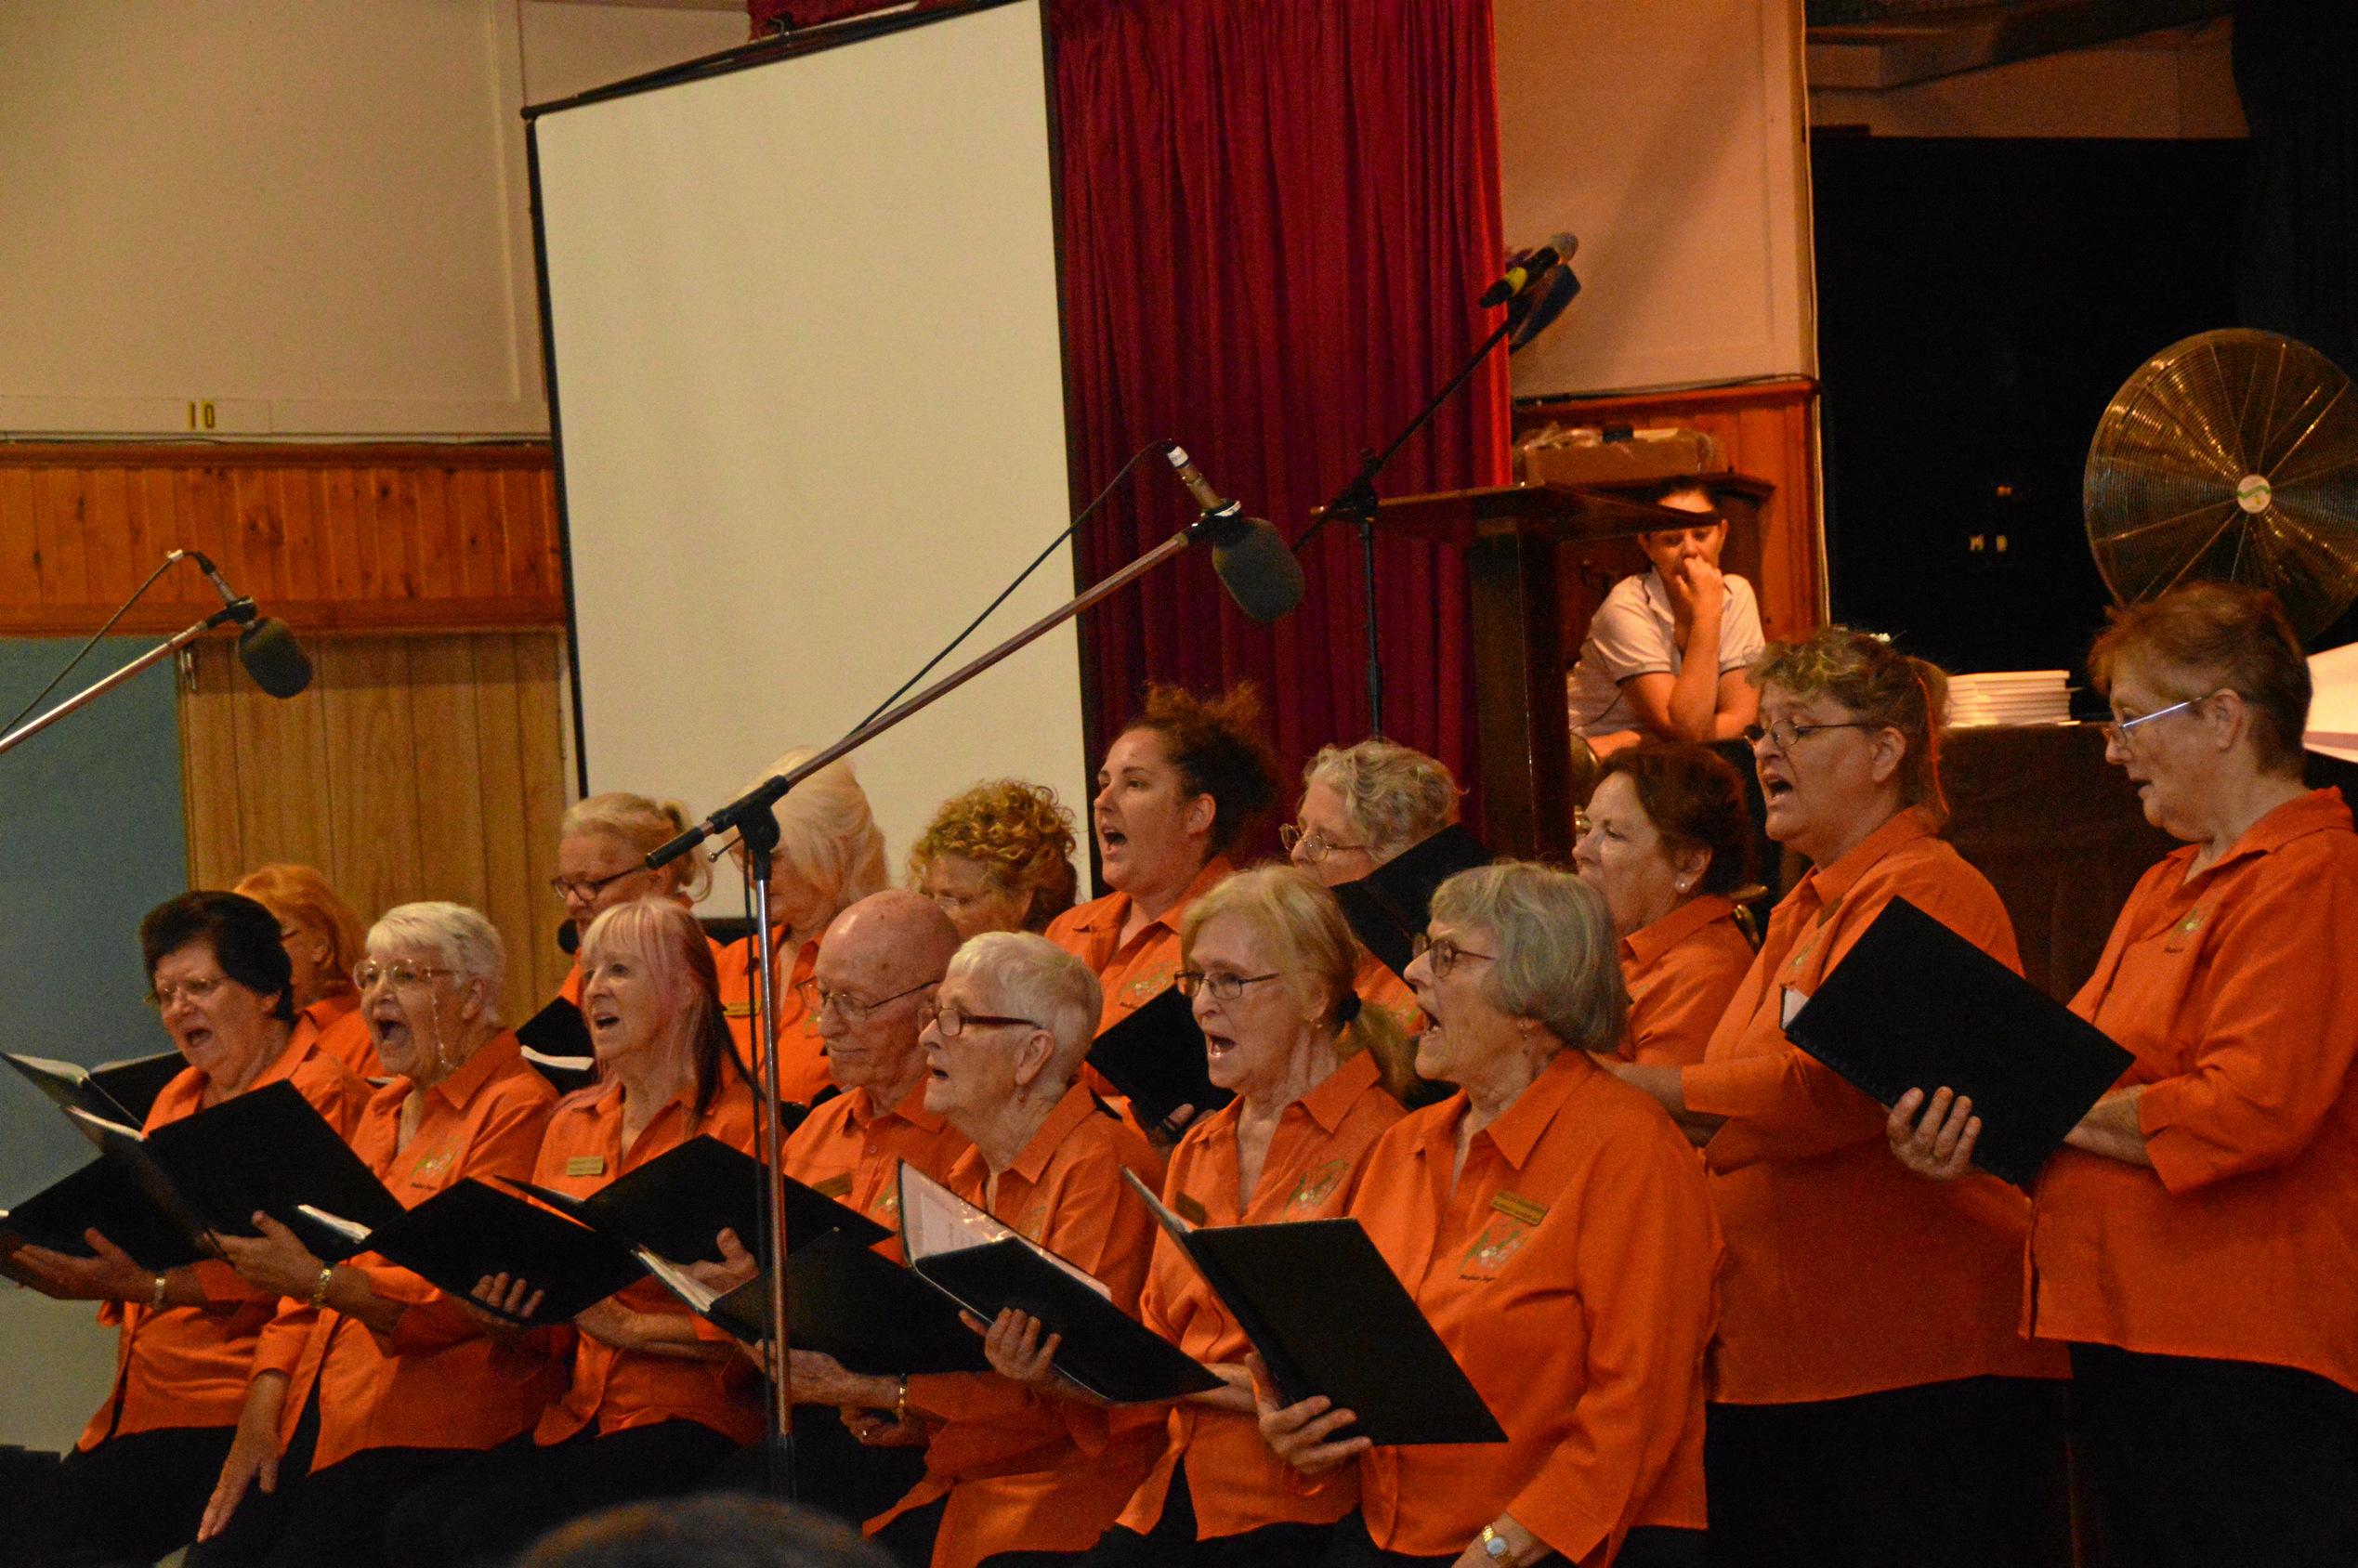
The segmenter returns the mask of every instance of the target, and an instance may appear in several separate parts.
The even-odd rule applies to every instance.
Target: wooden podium
[[[1405,497],[1380,503],[1374,525],[1379,534],[1452,546],[1467,553],[1475,668],[1476,759],[1487,843],[1499,853],[1568,864],[1572,832],[1567,788],[1569,738],[1558,583],[1558,547],[1693,525],[1696,516],[1581,487],[1541,482]]]

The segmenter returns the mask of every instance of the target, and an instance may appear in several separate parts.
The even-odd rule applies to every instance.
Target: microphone
[[[569,918],[560,922],[557,934],[557,944],[560,951],[569,956],[574,955],[579,950],[581,933],[579,927],[573,920]]]
[[[1523,294],[1533,282],[1544,277],[1557,266],[1569,261],[1578,250],[1578,240],[1568,231],[1560,231],[1512,267],[1479,297],[1478,306],[1487,308],[1502,305]]]
[[[222,598],[229,616],[242,627],[237,645],[240,660],[259,687],[273,698],[291,699],[306,689],[313,677],[312,666],[289,628],[279,619],[258,615],[254,600],[237,594],[209,557],[198,551],[174,550],[169,558],[192,560]]]
[[[1294,609],[1306,593],[1301,563],[1275,528],[1266,521],[1244,516],[1239,502],[1218,495],[1182,447],[1169,442],[1164,454],[1204,514],[1190,533],[1212,539],[1214,569],[1233,601],[1251,618],[1262,623],[1272,622]]]

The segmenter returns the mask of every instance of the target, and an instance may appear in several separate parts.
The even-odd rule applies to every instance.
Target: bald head
[[[951,920],[929,898],[907,890],[887,890],[861,899],[838,915],[825,932],[813,973],[821,990],[836,1000],[821,1009],[817,1025],[825,1045],[831,1078],[845,1090],[865,1089],[884,1106],[896,1105],[914,1090],[924,1070],[919,1041],[922,1010],[959,946]]]

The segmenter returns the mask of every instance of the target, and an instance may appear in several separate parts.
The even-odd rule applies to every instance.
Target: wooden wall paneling
[[[420,821],[421,885],[430,895],[482,908],[486,897],[485,838],[494,818],[486,811],[477,776],[481,749],[472,640],[460,635],[407,638],[416,797]]]
[[[497,595],[504,588],[504,536],[494,497],[498,477],[483,470],[457,470],[452,474],[449,490],[452,525],[460,548],[462,592],[472,598]]]
[[[236,559],[241,576],[230,579],[240,591],[266,604],[286,598],[284,534],[275,495],[275,470],[240,468],[227,473]]]
[[[499,510],[504,550],[504,586],[507,593],[535,595],[550,591],[545,552],[530,520],[540,512],[541,488],[536,475],[511,469],[499,476]]]
[[[560,984],[570,964],[554,947],[551,934],[564,915],[562,903],[548,885],[558,870],[556,862],[559,826],[570,793],[563,764],[561,687],[568,676],[560,639],[552,634],[525,634],[510,639],[517,651],[518,713],[523,748],[522,760],[524,841],[532,928],[540,936],[533,947],[542,982],[538,994],[545,997]]]
[[[176,474],[173,519],[166,547],[197,550],[231,573],[242,568],[243,563],[231,551],[231,532],[224,514],[224,475],[218,468],[190,467]],[[166,575],[166,581],[185,605],[218,604],[201,578],[184,566]]]
[[[478,777],[483,820],[493,827],[484,834],[485,908],[510,945],[508,1017],[523,1019],[561,984],[570,963],[556,947],[553,936],[563,915],[562,907],[544,884],[555,873],[555,843],[562,808],[562,780],[552,766],[549,778],[559,797],[554,811],[533,809],[536,794],[530,778],[539,749],[529,738],[521,646],[539,639],[526,635],[476,638],[475,656],[480,751]]]
[[[241,804],[246,792],[232,709],[232,681],[242,678],[227,646],[203,643],[186,651],[181,670],[181,716],[185,811],[190,858],[189,875],[190,887],[228,887],[246,867]]]
[[[205,645],[226,667],[229,714],[244,759],[238,809],[243,843],[263,851],[268,860],[290,860],[330,871],[334,860],[335,825],[328,808],[332,777],[323,702],[319,686],[294,699],[277,699],[259,690],[237,665],[231,642]],[[263,858],[237,869],[241,875]],[[313,647],[315,658],[326,650]]]
[[[50,603],[77,603],[88,600],[87,555],[78,470],[50,469],[35,475],[34,516],[42,596]]]
[[[317,469],[279,468],[270,471],[271,499],[277,515],[282,593],[291,599],[309,600],[322,597],[323,588],[320,542],[321,475]]]
[[[391,637],[330,641],[318,651],[327,743],[332,818],[335,825],[334,867],[326,869],[337,888],[355,907],[379,910],[410,897],[422,882],[407,646]]]
[[[90,470],[85,482],[85,542],[88,553],[89,591],[96,598],[118,600],[125,598],[156,563],[137,564],[142,557],[135,552],[130,510],[130,475],[116,465]]]
[[[34,519],[34,472],[30,469],[0,469],[0,583],[8,584],[11,598],[37,601],[40,595],[40,563]]]
[[[416,506],[413,470],[382,466],[372,471],[376,531],[381,546],[382,596],[414,600],[420,596]]]
[[[430,600],[454,597],[459,586],[456,575],[459,552],[452,530],[448,506],[450,473],[437,469],[415,469],[408,475],[413,484],[413,522],[417,557],[417,584],[420,596]]]
[[[126,547],[142,578],[159,564],[174,544],[176,491],[173,473],[160,468],[135,468],[126,471]],[[189,590],[203,590],[204,584],[176,581],[182,568],[167,573],[150,593],[148,602],[165,611]],[[190,618],[174,615],[183,625]]]

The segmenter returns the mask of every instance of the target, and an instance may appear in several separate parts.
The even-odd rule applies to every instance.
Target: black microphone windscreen
[[[1233,600],[1255,621],[1273,622],[1296,608],[1305,594],[1305,582],[1301,564],[1277,529],[1264,520],[1246,518],[1243,532],[1229,542],[1214,544],[1213,567]]]
[[[560,922],[557,935],[557,944],[562,953],[570,956],[577,952],[580,945],[580,927],[570,918]]]
[[[291,699],[307,688],[312,678],[312,665],[286,624],[273,617],[263,617],[245,628],[238,637],[239,658],[257,686],[273,698]]]

